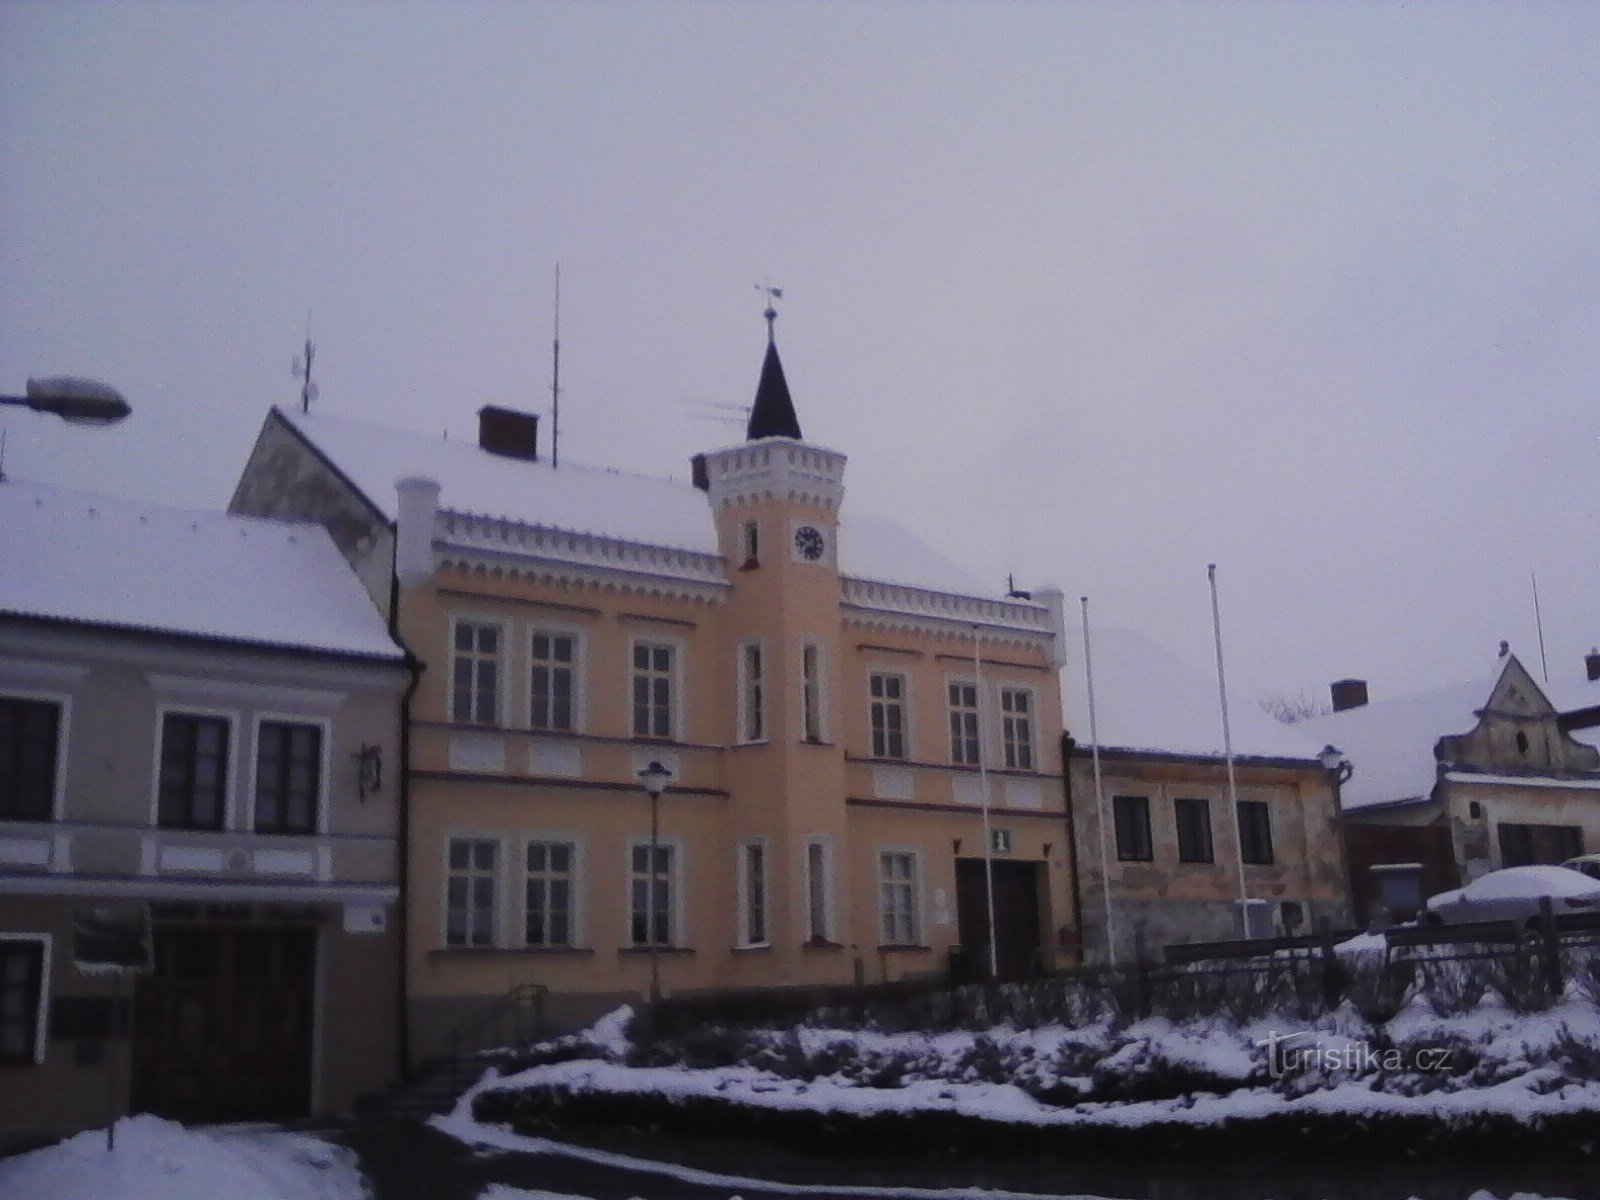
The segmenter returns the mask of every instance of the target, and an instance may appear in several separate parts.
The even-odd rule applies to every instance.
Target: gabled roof
[[[801,440],[802,434],[775,342],[769,338],[765,356],[746,432],[746,439],[752,441],[770,437],[777,437]]]
[[[397,661],[404,654],[389,636],[383,619],[321,526],[172,508],[79,491],[8,481],[0,484],[0,615]]]
[[[1223,758],[1225,751],[1217,680],[1183,661],[1143,634],[1121,629],[1093,627],[1090,634],[1094,678],[1096,731],[1102,751],[1131,751],[1188,758]],[[1264,713],[1254,700],[1229,693],[1229,726],[1235,758],[1313,760],[1323,744],[1302,734],[1300,726],[1286,726]],[[1068,630],[1068,664],[1060,674],[1070,733],[1085,750],[1091,744],[1090,717],[1081,627]]]
[[[564,456],[558,470],[547,462],[511,459],[485,452],[475,442],[450,440],[350,420],[276,408],[270,418],[285,421],[347,478],[388,521],[397,518],[395,482],[405,475],[423,475],[439,482],[441,508],[548,528],[709,555],[720,554],[713,515],[706,494],[687,482],[575,464]],[[841,573],[849,577],[968,596],[991,595],[977,579],[891,520],[848,512],[841,517],[838,549]]]

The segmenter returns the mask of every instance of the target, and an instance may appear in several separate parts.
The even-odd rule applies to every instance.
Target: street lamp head
[[[108,425],[123,421],[131,411],[131,406],[116,389],[97,381],[67,376],[28,379],[26,389],[26,405],[36,411],[54,414],[71,423],[90,425]]]
[[[659,798],[673,773],[657,760],[651,760],[644,770],[638,773],[647,791],[652,798]]]
[[[1337,774],[1340,783],[1347,781],[1353,773],[1353,766],[1343,752],[1331,744],[1327,744],[1317,755],[1318,761],[1324,769]]]

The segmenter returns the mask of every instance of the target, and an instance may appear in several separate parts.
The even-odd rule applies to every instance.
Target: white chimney
[[[398,511],[396,557],[396,573],[402,588],[414,587],[428,580],[434,574],[433,539],[436,512],[441,488],[437,481],[423,476],[407,476],[397,480]]]
[[[1045,605],[1049,612],[1051,630],[1054,635],[1052,646],[1052,665],[1059,669],[1068,663],[1064,591],[1060,587],[1050,583],[1044,583],[1034,589],[1033,596],[1036,601]]]

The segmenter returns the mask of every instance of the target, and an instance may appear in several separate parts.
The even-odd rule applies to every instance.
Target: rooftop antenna
[[[315,354],[315,348],[310,336],[310,316],[308,313],[307,332],[302,354],[295,357],[292,361],[292,373],[302,380],[301,397],[302,413],[308,413],[310,403],[318,398],[319,390],[312,377],[312,371]]]
[[[1548,665],[1546,655],[1544,632],[1542,622],[1536,572],[1530,572],[1537,632],[1539,644],[1542,672],[1545,684],[1549,685]]]
[[[774,306],[776,301],[782,300],[784,295],[782,287],[773,286],[768,282],[754,284],[757,290],[765,293],[768,298],[768,302],[763,314],[768,324],[769,342],[775,341],[774,324],[778,314]]]
[[[560,312],[560,266],[558,261],[555,266],[554,312],[553,360],[551,389],[552,397],[551,465],[555,469],[559,463],[559,393],[560,336],[559,332]]]

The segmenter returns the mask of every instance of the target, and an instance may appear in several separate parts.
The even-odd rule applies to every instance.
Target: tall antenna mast
[[[1533,599],[1540,652],[1542,672],[1545,684],[1549,685],[1548,665],[1546,657],[1545,641],[1541,615],[1536,573],[1530,572],[1532,584]]]
[[[551,461],[552,469],[559,466],[559,420],[560,308],[560,266],[558,261],[555,267],[554,323],[552,382],[552,412]]]
[[[292,359],[292,373],[302,380],[301,394],[302,412],[308,414],[310,403],[318,398],[319,391],[312,377],[312,371],[315,354],[315,348],[310,336],[310,317],[308,313],[307,332],[302,354]]]

